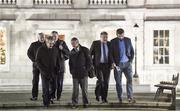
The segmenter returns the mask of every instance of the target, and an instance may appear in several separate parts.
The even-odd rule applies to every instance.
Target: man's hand
[[[63,50],[63,46],[61,45],[59,45],[59,49],[62,50]]]
[[[114,69],[115,69],[115,65],[116,67],[115,63],[112,63],[112,64],[111,68]]]

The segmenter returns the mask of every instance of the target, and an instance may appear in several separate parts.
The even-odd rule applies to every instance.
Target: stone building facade
[[[70,39],[75,36],[79,38],[82,45],[88,46],[89,48],[93,40],[99,39],[99,33],[106,30],[109,34],[109,40],[116,37],[115,32],[117,28],[124,28],[126,36],[131,38],[134,45],[135,43],[135,35],[137,38],[137,69],[139,77],[139,85],[136,87],[149,87],[149,91],[154,91],[154,84],[155,84],[162,80],[171,80],[173,74],[180,72],[180,33],[180,0],[0,0],[0,32],[1,36],[0,40],[0,59],[0,87],[29,86],[31,85],[32,77],[32,64],[27,55],[27,50],[31,43],[37,39],[37,33],[42,32],[49,33],[53,30],[57,30],[60,34],[65,36],[65,40],[70,48],[71,50]],[[71,84],[71,76],[68,67],[68,60],[66,64],[65,83],[66,85]],[[133,27],[136,22],[140,26],[136,36],[133,28]],[[110,83],[113,88],[115,83],[112,70]],[[88,84],[95,84],[96,79],[91,79]],[[122,81],[125,83],[125,77]]]

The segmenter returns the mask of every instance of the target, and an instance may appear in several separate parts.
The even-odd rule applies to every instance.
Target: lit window
[[[153,33],[153,47],[154,45],[153,50],[153,63],[156,64],[169,64],[169,30],[154,30]]]

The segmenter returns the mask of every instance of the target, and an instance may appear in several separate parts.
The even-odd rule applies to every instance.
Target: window
[[[8,30],[9,24],[5,23],[0,23],[0,72],[9,71],[9,63],[10,65],[9,59],[9,55],[10,51],[9,46],[10,46],[9,41],[9,30],[8,32],[9,28]]]
[[[168,30],[154,30],[153,33],[153,63],[156,64],[169,64],[169,35],[170,31]]]
[[[6,40],[5,31],[2,27],[0,30],[0,65],[2,65],[6,64]]]

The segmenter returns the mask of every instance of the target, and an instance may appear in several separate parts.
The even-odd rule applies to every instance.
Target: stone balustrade
[[[33,0],[34,5],[71,5],[72,4],[72,0]]]
[[[89,5],[127,5],[127,0],[89,0]]]
[[[22,8],[20,7],[27,8],[39,7],[46,8],[83,8],[120,8],[125,8],[130,7],[128,8],[135,7],[139,7],[152,8],[157,7],[164,8],[162,7],[168,8],[168,7],[172,8],[176,8],[179,7],[180,1],[180,0],[0,0],[0,7],[11,7],[9,6],[17,7]]]
[[[15,5],[16,4],[16,0],[0,0],[0,5]]]

